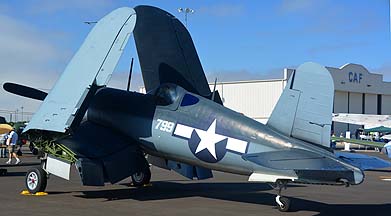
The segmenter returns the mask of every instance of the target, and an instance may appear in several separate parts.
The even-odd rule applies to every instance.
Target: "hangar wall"
[[[330,67],[326,67],[329,71],[333,78],[335,90],[333,113],[377,114],[391,114],[391,82],[383,82],[383,75],[371,73],[362,65],[349,63],[339,68]],[[236,81],[232,82],[218,82],[215,87],[219,92],[225,106],[263,123],[266,123],[274,108],[286,84],[288,77],[295,70],[286,68],[285,67],[282,79],[262,80]],[[332,129],[337,136],[349,130],[353,136],[356,130],[363,126],[336,122],[332,124]],[[214,87],[214,83],[209,83],[211,91]],[[141,86],[140,91],[145,93],[145,89]]]
[[[391,114],[391,82],[383,82],[383,75],[371,73],[363,66],[358,64],[346,64],[339,68],[330,67],[326,67],[333,77],[335,89],[334,106],[333,113],[381,114]],[[295,70],[286,68],[282,79],[229,82],[223,82],[217,83],[216,87],[223,99],[224,105],[256,120],[265,123],[269,117],[286,83],[288,77]],[[333,123],[333,129],[336,135],[343,133],[349,129],[354,136],[355,130],[363,126],[341,123]],[[214,84],[210,83],[211,91]]]
[[[261,122],[266,123],[285,86],[286,79],[277,79],[273,80],[255,80],[249,81],[227,82],[220,82],[216,84],[216,89],[219,93],[222,99],[225,106]],[[211,91],[214,88],[214,84],[210,84]]]

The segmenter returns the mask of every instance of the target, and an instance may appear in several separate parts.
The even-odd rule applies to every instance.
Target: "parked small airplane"
[[[179,20],[167,12],[151,6],[139,6],[133,8],[120,8],[107,15],[96,24],[49,94],[31,88],[9,83],[4,86],[8,91],[44,101],[24,131],[33,143],[45,153],[42,158],[42,167],[31,169],[26,175],[26,187],[32,193],[45,190],[48,172],[69,180],[70,165],[74,163],[77,167],[84,185],[102,185],[106,182],[115,183],[130,176],[136,187],[150,182],[151,174],[148,163],[175,171],[191,179],[204,179],[213,177],[211,169],[249,176],[249,181],[266,182],[278,189],[276,200],[279,211],[289,211],[290,200],[280,194],[289,182],[298,183],[340,185],[357,185],[364,181],[364,173],[360,166],[362,162],[368,161],[366,168],[377,168],[391,166],[388,162],[372,157],[335,153],[329,147],[334,88],[332,79],[326,68],[315,63],[305,63],[299,67],[289,80],[266,126],[265,125],[223,106],[217,92],[211,92],[189,32]],[[132,32],[134,37],[147,94],[143,94],[105,87]]]
[[[370,128],[382,126],[391,128],[391,116],[389,115],[382,115],[366,114],[362,114],[342,113],[336,113],[334,114],[333,115],[333,121],[344,123],[360,125],[364,125],[366,129],[367,128]]]
[[[391,128],[391,115],[384,115],[362,114],[340,113],[334,113],[333,116],[333,121],[338,122],[351,124],[362,125],[367,128],[372,128],[385,127]],[[332,140],[337,141],[356,144],[377,148],[382,148],[382,152],[386,154],[391,159],[391,145],[386,145],[386,143],[370,141],[366,140],[354,139],[349,139],[338,137],[333,137]],[[385,135],[381,137],[384,140],[391,140],[391,135]]]

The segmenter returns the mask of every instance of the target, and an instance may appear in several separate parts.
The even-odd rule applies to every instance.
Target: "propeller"
[[[131,62],[130,68],[128,81],[127,86],[127,90],[128,92],[130,88],[131,78],[133,68],[133,64],[134,58],[133,59],[132,57]]]
[[[4,83],[2,88],[8,92],[21,96],[29,98],[43,101],[46,97],[48,93],[42,91],[37,89],[22,85],[14,83]]]

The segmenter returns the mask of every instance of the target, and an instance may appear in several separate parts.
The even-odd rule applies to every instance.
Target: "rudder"
[[[267,125],[285,135],[323,146],[329,147],[332,118],[332,114],[334,93],[334,85],[333,80],[329,72],[325,67],[315,63],[309,62],[301,65],[297,69],[291,76],[270,117]]]

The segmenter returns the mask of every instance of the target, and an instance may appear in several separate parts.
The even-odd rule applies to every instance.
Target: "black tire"
[[[150,183],[151,175],[150,169],[148,168],[147,168],[143,171],[141,171],[136,173],[131,176],[132,180],[132,182],[133,186],[138,187],[142,187],[140,186],[146,185]]]
[[[279,211],[284,212],[288,212],[290,209],[290,199],[289,199],[285,197],[280,197],[279,199],[282,204],[282,206],[280,206],[277,202],[277,207]]]
[[[26,174],[25,180],[25,184],[28,191],[32,194],[34,194],[38,192],[44,192],[46,188],[47,184],[47,173],[40,167],[38,168],[33,168],[29,170]]]

